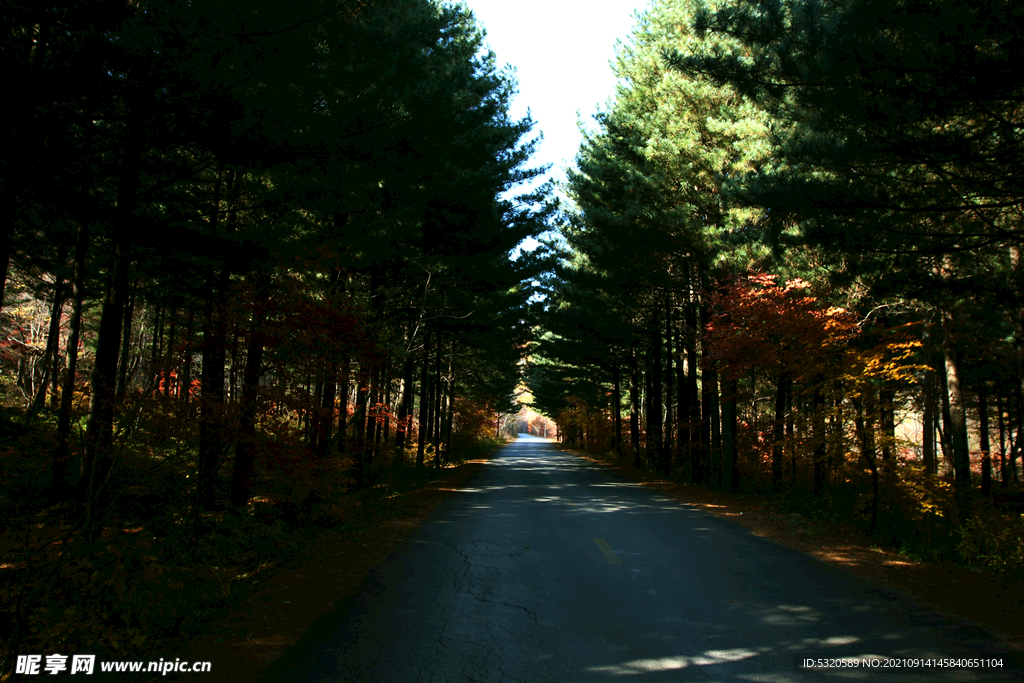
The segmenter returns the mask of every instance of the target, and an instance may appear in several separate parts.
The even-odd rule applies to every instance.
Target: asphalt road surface
[[[546,440],[524,437],[500,451],[464,488],[441,506],[422,528],[402,541],[367,580],[360,595],[327,615],[260,680],[401,683],[624,681],[938,681],[1024,681],[1024,658],[980,629],[915,605],[905,596],[856,578],[775,543],[758,538],[738,526],[618,478],[598,466],[559,451]],[[1001,659],[1002,668],[922,668],[913,661],[953,659]],[[806,670],[797,667],[805,659],[825,660],[852,656],[858,667]],[[871,656],[893,658],[900,668],[866,668],[863,659]]]

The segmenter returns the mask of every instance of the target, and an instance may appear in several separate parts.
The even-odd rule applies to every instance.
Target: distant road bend
[[[754,535],[733,524],[616,477],[603,468],[559,451],[545,439],[523,436],[497,454],[419,530],[402,541],[368,579],[359,595],[327,615],[260,680],[401,683],[621,681],[890,681],[909,682],[1024,681],[1024,659],[984,631],[916,605],[904,597]],[[872,655],[905,659],[1002,658],[1003,668],[936,668],[799,670],[796,660]]]

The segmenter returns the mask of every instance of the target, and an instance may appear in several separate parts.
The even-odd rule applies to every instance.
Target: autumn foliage
[[[858,332],[857,322],[851,313],[843,309],[824,305],[809,293],[811,284],[798,278],[779,285],[777,276],[760,273],[723,285],[710,302],[715,314],[708,326],[705,335],[709,355],[719,362],[722,371],[736,376],[752,370],[759,370],[775,376],[785,374],[797,381],[808,381],[817,373],[839,371],[850,341]]]

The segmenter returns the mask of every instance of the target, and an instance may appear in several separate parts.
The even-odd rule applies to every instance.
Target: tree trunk
[[[827,441],[825,412],[826,404],[824,392],[825,376],[819,375],[814,379],[815,383],[813,391],[813,439],[814,445],[812,470],[813,474],[813,496],[820,496],[824,494],[827,483]]]
[[[341,363],[341,377],[339,391],[338,447],[339,454],[344,455],[347,449],[348,415],[348,411],[351,377],[351,358],[346,354]]]
[[[238,393],[238,369],[241,365],[238,354],[240,345],[239,332],[240,328],[236,325],[232,327],[231,342],[227,346],[230,356],[230,362],[227,366],[228,387],[226,397],[227,402],[236,401]],[[171,328],[168,341],[168,350],[172,347],[174,328],[174,316],[176,311],[172,306],[171,311]],[[173,368],[167,363],[164,371],[166,376],[170,379]],[[321,384],[318,388],[318,398],[321,394],[323,377],[321,372]],[[167,358],[173,358],[172,354],[168,351]]]
[[[7,206],[9,219],[6,226],[0,229],[0,313],[3,309],[6,281],[8,273],[10,260],[10,256],[12,249],[12,241],[10,236],[14,234],[16,219],[14,215],[15,211],[9,205]]]
[[[696,297],[691,287],[688,291],[686,310],[686,346],[687,368],[686,386],[689,434],[687,440],[692,483],[702,483],[707,475],[703,462],[703,446],[701,438],[702,411],[698,380],[698,369],[700,365],[697,349],[697,336],[698,322]]]
[[[881,442],[881,454],[882,460],[887,462],[893,459],[895,448],[895,391],[885,382],[879,390],[879,407],[882,437]]]
[[[981,474],[982,478],[982,494],[987,497],[992,496],[992,469],[989,425],[988,402],[988,391],[987,382],[982,380],[978,386],[978,414],[980,447],[982,454]]]
[[[91,400],[86,432],[81,491],[89,524],[99,522],[106,500],[106,485],[113,462],[111,453],[116,395],[116,376],[122,318],[126,298],[128,264],[130,247],[128,237],[115,242],[114,266],[109,276],[102,310],[91,382]],[[97,526],[91,526],[93,532],[99,531]]]
[[[426,369],[425,375],[426,379],[426,386],[424,390],[424,394],[426,405],[426,417],[425,422],[422,428],[424,432],[424,464],[426,464],[427,452],[433,441],[434,437],[435,403],[436,382],[431,371],[431,358],[428,353],[424,358]],[[439,339],[434,342],[439,342]]]
[[[175,348],[177,332],[177,308],[173,306],[169,309],[170,316],[170,320],[167,347],[164,357],[163,366],[164,380],[163,393],[165,399],[169,401],[172,395],[172,383],[176,383],[177,379],[175,368],[176,357],[175,352]]]
[[[201,368],[200,437],[198,450],[197,493],[199,504],[206,509],[213,509],[215,500],[217,475],[226,450],[226,440],[224,432],[226,347],[226,298],[229,275],[225,267],[220,273],[211,277],[209,298],[204,302],[202,364]]]
[[[447,459],[451,460],[451,442],[453,429],[455,397],[456,386],[453,371],[453,356],[449,356],[448,369],[449,385],[449,389],[447,393],[446,425],[445,445],[444,450]]]
[[[705,485],[716,487],[713,482],[720,477],[720,473],[714,469],[720,464],[714,452],[714,408],[717,404],[717,379],[715,375],[711,358],[707,351],[706,339],[703,334],[708,321],[709,313],[706,303],[702,303],[700,307],[701,350],[700,371],[701,380],[700,393],[701,417],[699,446],[702,476],[701,483]]]
[[[859,448],[861,455],[866,461],[871,472],[872,482],[872,496],[871,519],[867,535],[873,535],[877,527],[879,491],[879,477],[873,435],[865,419],[865,411],[863,403],[859,397],[852,400],[856,411],[855,418],[855,428],[859,443]]]
[[[711,435],[710,444],[710,467],[711,477],[710,482],[713,488],[721,489],[723,482],[722,455],[722,437],[719,388],[719,384],[716,360],[712,357],[706,365],[705,381],[710,385],[709,403]]]
[[[948,467],[953,468],[953,450],[952,433],[953,433],[951,412],[950,397],[946,388],[948,384],[948,378],[944,355],[936,361],[941,371],[939,379],[940,383],[939,390],[941,405],[941,425],[939,431],[940,442],[944,460]]]
[[[1006,454],[1006,429],[1004,411],[1005,402],[1003,392],[1002,385],[998,384],[997,398],[997,408],[999,437],[1000,467],[1000,488],[1006,488],[1009,484]]]
[[[211,273],[208,278],[208,293],[203,306],[202,334],[203,338],[200,382],[201,386],[200,403],[200,431],[197,468],[197,495],[199,505],[207,509],[214,508],[217,474],[225,452],[224,415],[226,348],[226,315],[227,293],[230,282],[230,272],[225,264],[220,271]],[[210,231],[215,237],[218,233],[223,171],[218,171],[214,187],[209,217]],[[154,343],[159,334],[154,324]]]
[[[775,406],[775,416],[773,430],[772,463],[772,485],[775,492],[781,491],[783,478],[783,456],[784,434],[787,398],[790,390],[791,382],[787,372],[783,370],[778,380],[776,389]]]
[[[308,409],[309,418],[307,423],[306,436],[307,443],[312,453],[318,456],[320,444],[319,439],[322,423],[325,418],[323,414],[322,405],[326,368],[324,359],[320,358],[315,362],[316,367]]]
[[[652,409],[651,405],[652,399],[652,386],[651,351],[649,347],[642,357],[641,386],[641,432],[645,459],[656,464],[656,460],[652,460],[652,442],[651,421]]]
[[[230,503],[235,506],[245,506],[249,502],[252,478],[254,474],[256,421],[258,409],[259,385],[262,369],[264,347],[263,338],[263,329],[266,318],[266,308],[269,297],[269,289],[270,279],[268,275],[261,273],[254,276],[254,300],[249,337],[247,343],[239,419],[238,436],[230,488]]]
[[[26,417],[28,420],[45,405],[46,396],[52,381],[56,382],[56,376],[59,372],[59,349],[60,323],[64,307],[65,295],[65,282],[62,276],[58,274],[54,285],[54,296],[51,308],[46,348],[44,352],[43,363],[44,368],[43,375]],[[62,253],[58,257],[58,262],[63,263],[66,255]]]
[[[946,392],[949,396],[950,416],[950,438],[952,446],[955,494],[960,522],[971,518],[971,477],[966,412],[961,390],[959,350],[953,327],[952,315],[948,312],[943,313],[943,345],[947,382]]]
[[[83,224],[79,226],[75,250],[74,265],[73,303],[66,352],[66,373],[63,384],[57,422],[57,444],[55,449],[51,482],[55,497],[62,497],[65,493],[71,424],[71,416],[77,376],[78,349],[81,336],[85,281],[85,263],[89,240],[89,228]]]
[[[379,414],[379,406],[381,391],[381,383],[383,368],[376,366],[371,373],[367,402],[366,432],[367,450],[368,456],[366,460],[367,467],[371,466],[374,461],[379,442],[380,427]]]
[[[442,409],[443,403],[442,371],[442,354],[443,346],[440,333],[437,338],[436,349],[436,357],[434,383],[433,424],[434,428],[433,437],[433,441],[435,457],[435,467],[441,467],[442,463],[441,458],[441,428],[443,417]]]
[[[925,474],[934,476],[937,471],[935,428],[938,412],[936,385],[936,374],[933,363],[928,363],[925,369],[922,388],[924,408],[923,412],[922,445],[922,457]],[[926,358],[933,358],[933,352],[931,338],[930,325],[925,325],[925,330],[923,343]]]
[[[785,425],[784,454],[788,448],[790,456],[790,479],[791,487],[795,487],[797,476],[797,457],[795,433],[796,429],[796,415],[800,410],[794,410],[794,395],[792,383],[786,396],[785,413]]]
[[[320,417],[317,449],[317,453],[320,458],[327,458],[330,454],[332,442],[336,397],[338,369],[336,358],[331,356],[325,363],[326,369],[323,379],[323,383],[320,407]]]
[[[616,356],[613,360],[613,383],[612,410],[614,426],[614,450],[619,458],[623,457],[622,438],[621,397],[621,367],[618,359]]]
[[[848,432],[844,420],[845,410],[843,409],[844,403],[843,383],[839,380],[834,380],[832,390],[832,413],[829,420],[827,433],[830,439],[830,444],[827,448],[827,459],[829,475],[839,472],[845,457],[844,448],[834,446],[838,442],[843,441],[843,436]]]
[[[734,491],[738,486],[737,450],[737,433],[738,429],[737,414],[738,381],[730,372],[722,375],[722,399],[721,403],[722,423],[722,483],[724,488],[729,491]]]
[[[640,451],[640,438],[639,417],[640,407],[639,366],[636,345],[631,348],[631,354],[629,358],[630,364],[630,426],[631,446],[633,453],[633,465],[638,468],[641,464]]]
[[[420,391],[418,424],[417,457],[416,463],[418,468],[423,468],[425,460],[425,451],[428,428],[429,385],[429,367],[430,333],[426,330],[424,340],[423,354],[420,377]],[[496,436],[500,436],[500,425],[499,432]]]
[[[398,422],[396,432],[395,459],[396,464],[404,464],[404,451],[412,413],[414,393],[413,388],[414,359],[410,349],[406,354],[403,364],[402,399],[399,405]]]
[[[61,286],[61,290],[59,298],[61,302],[56,311],[56,330],[53,326],[53,322],[51,318],[51,335],[55,336],[53,353],[51,354],[50,377],[50,410],[54,412],[58,409],[59,403],[58,397],[60,386],[61,357],[59,344],[60,336],[60,325],[66,303],[70,290],[70,282],[62,276],[58,276]],[[66,255],[62,253],[61,263],[66,265]]]
[[[160,357],[162,336],[163,320],[163,307],[159,305],[155,308],[152,339],[150,358],[150,377],[149,384],[146,388],[147,393],[153,387],[159,387],[161,378],[161,370]],[[215,286],[210,292],[217,292]]]
[[[672,311],[671,298],[667,296],[665,301],[666,347],[665,388],[665,405],[664,456],[666,473],[671,471],[673,446],[673,417],[674,413],[673,372],[674,363]]]
[[[392,402],[393,379],[391,374],[392,370],[392,363],[389,355],[385,361],[383,373],[383,396],[382,400],[383,412],[380,434],[383,447],[381,451],[385,450],[390,439],[391,420],[392,412],[391,408]]]
[[[124,397],[127,391],[128,380],[131,352],[131,341],[135,304],[137,293],[138,285],[132,288],[128,301],[123,322],[121,349],[121,358],[118,373],[117,395],[119,399]]]
[[[367,385],[366,368],[360,367],[357,376],[357,388],[356,401],[353,419],[353,429],[356,437],[354,446],[356,471],[355,476],[357,487],[362,487],[365,479],[366,446],[365,439],[367,420],[367,406],[369,389]]]
[[[118,198],[112,237],[112,260],[105,288],[91,382],[90,410],[86,428],[80,495],[85,507],[85,525],[89,536],[95,538],[99,532],[106,505],[108,479],[113,463],[112,443],[116,393],[117,366],[124,309],[127,300],[132,241],[140,183],[142,150],[142,132],[133,111],[129,118],[129,133],[125,141],[117,193]]]
[[[665,475],[669,475],[670,463],[664,448],[663,430],[662,363],[659,310],[655,304],[651,326],[651,371],[650,410],[648,414],[648,456]]]
[[[189,304],[186,326],[185,338],[182,344],[181,373],[181,380],[179,384],[179,398],[183,411],[183,417],[187,420],[190,416],[190,406],[193,360],[193,356],[194,308]]]
[[[690,414],[687,386],[687,366],[685,342],[685,334],[680,326],[677,333],[679,355],[676,365],[676,424],[677,428],[676,435],[676,464],[689,466]]]
[[[1010,473],[1014,484],[1019,482],[1016,464],[1017,456],[1020,452],[1020,448],[1024,439],[1024,401],[1018,395],[1017,406],[1017,439],[1011,443],[1009,462]]]

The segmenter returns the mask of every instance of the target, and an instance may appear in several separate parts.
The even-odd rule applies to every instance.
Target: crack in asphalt
[[[444,661],[459,662],[465,680],[506,681],[522,681],[528,673],[516,661],[516,639],[509,639],[509,634],[535,632],[529,641],[537,641],[536,630],[542,629],[536,610],[514,599],[514,593],[528,590],[516,582],[514,559],[525,554],[502,543],[470,538],[467,544],[454,545],[446,543],[462,560],[451,578],[453,597],[439,616],[440,627],[436,640],[438,655]],[[480,671],[473,663],[489,673],[479,680],[468,673],[472,670]],[[549,671],[552,663],[544,661],[543,670]]]

